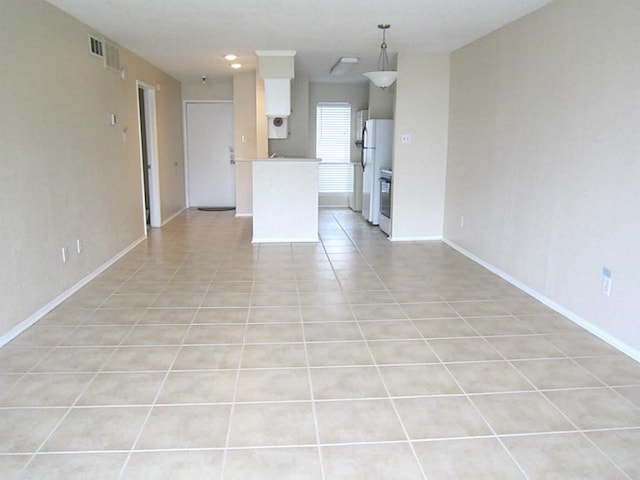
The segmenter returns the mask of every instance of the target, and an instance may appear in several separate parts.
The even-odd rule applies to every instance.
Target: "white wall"
[[[234,124],[235,152],[237,160],[257,158],[256,94],[256,72],[235,73],[233,80],[234,100]],[[236,166],[236,215],[244,216],[252,214],[252,163],[237,161]]]
[[[221,81],[213,79],[208,79],[204,83],[200,80],[195,79],[191,82],[182,82],[182,94],[184,100],[220,101],[233,101],[233,81]]]
[[[640,358],[640,195],[640,137],[637,120],[640,110],[640,50],[639,46],[640,4],[637,0],[590,0],[562,0],[554,3],[452,54],[450,147],[447,180],[445,237],[564,309],[578,321]],[[613,289],[609,299],[600,293],[603,265],[613,272]],[[464,227],[460,227],[460,216],[464,216]]]
[[[159,171],[159,183],[161,210],[161,223],[165,223],[184,210],[186,204],[185,195],[185,165],[183,139],[183,106],[181,100],[181,84],[151,64],[125,50],[124,55],[131,67],[128,80],[123,87],[127,92],[127,107],[130,111],[127,118],[131,132],[128,135],[132,150],[128,152],[132,163],[140,156],[140,152],[137,117],[132,108],[137,108],[136,99],[129,97],[131,89],[136,79],[148,84],[159,86],[159,90],[155,91],[156,103],[157,135]],[[135,196],[136,187],[132,185],[132,192]]]
[[[449,54],[431,54],[405,51],[398,54],[398,78],[396,82],[393,167],[392,200],[392,240],[417,240],[442,238],[443,229],[448,130],[449,88]],[[410,143],[401,143],[401,135],[410,135]]]
[[[178,82],[124,49],[120,49],[121,62],[127,74],[124,81],[117,72],[105,70],[102,59],[90,55],[88,51],[89,28],[44,1],[3,0],[0,4],[0,106],[0,150],[3,173],[0,177],[0,260],[3,270],[0,276],[0,344],[9,339],[30,322],[35,321],[53,302],[89,274],[144,237],[144,223],[136,80],[161,87],[156,94],[159,168],[162,220],[170,218],[184,208],[184,169],[182,135],[181,87]],[[71,254],[67,264],[61,262],[61,248],[67,246]],[[73,253],[76,239],[83,240],[84,249],[81,254]],[[109,117],[114,112],[118,117],[118,125],[110,126]]]
[[[308,149],[309,119],[309,77],[297,76],[291,80],[291,114],[288,120],[288,137],[285,139],[272,139],[268,140],[269,155],[275,153],[282,156],[304,158],[309,157]]]
[[[369,83],[369,96],[368,103],[369,119],[393,119],[394,111],[394,105],[396,89],[397,84],[395,83],[389,87],[383,89],[375,86],[371,83]]]

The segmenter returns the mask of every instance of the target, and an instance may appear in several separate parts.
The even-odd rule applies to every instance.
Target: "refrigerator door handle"
[[[363,126],[362,137],[362,148],[360,154],[361,152],[361,164],[364,172],[365,166],[366,168],[365,155],[365,150],[368,149],[373,148],[367,146],[367,133],[366,122],[364,128]]]
[[[362,137],[362,148],[365,149],[371,149],[375,147],[369,146],[367,146],[367,131],[366,124],[363,128]]]

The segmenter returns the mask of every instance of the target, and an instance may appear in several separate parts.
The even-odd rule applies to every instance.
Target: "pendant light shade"
[[[388,62],[386,38],[386,29],[390,28],[390,24],[379,24],[378,27],[383,30],[383,37],[380,54],[378,62],[378,71],[375,71],[364,73],[365,76],[369,78],[374,85],[381,88],[386,88],[393,84],[397,78],[399,72],[389,70],[388,66]]]
[[[364,73],[365,76],[369,78],[372,83],[376,86],[382,88],[388,87],[394,83],[398,75],[396,71],[373,71],[371,72]]]

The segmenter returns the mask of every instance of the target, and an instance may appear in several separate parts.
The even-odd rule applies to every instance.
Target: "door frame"
[[[185,184],[185,204],[187,208],[191,207],[189,193],[189,163],[187,135],[188,135],[187,112],[187,104],[229,104],[233,105],[233,100],[193,100],[185,99],[183,102],[183,131],[184,165],[185,170],[184,174]],[[235,142],[235,119],[234,121],[233,129],[234,135],[234,144]],[[237,197],[237,190],[236,192],[236,199]]]
[[[136,83],[136,97],[138,100],[138,93],[141,88],[144,92],[147,157],[147,161],[149,165],[149,173],[148,177],[150,221],[151,228],[157,228],[162,226],[160,191],[159,166],[157,138],[156,95],[156,87],[137,80]],[[141,189],[143,208],[142,210],[145,235],[147,230],[146,213],[144,175],[142,164],[142,141],[139,142],[140,149]],[[140,136],[141,127],[140,109],[138,104],[138,131]]]

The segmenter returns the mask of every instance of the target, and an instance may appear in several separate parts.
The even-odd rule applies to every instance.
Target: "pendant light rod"
[[[388,60],[386,38],[386,30],[390,28],[390,24],[378,24],[378,29],[382,29],[383,35],[378,65],[380,71],[388,71]]]

